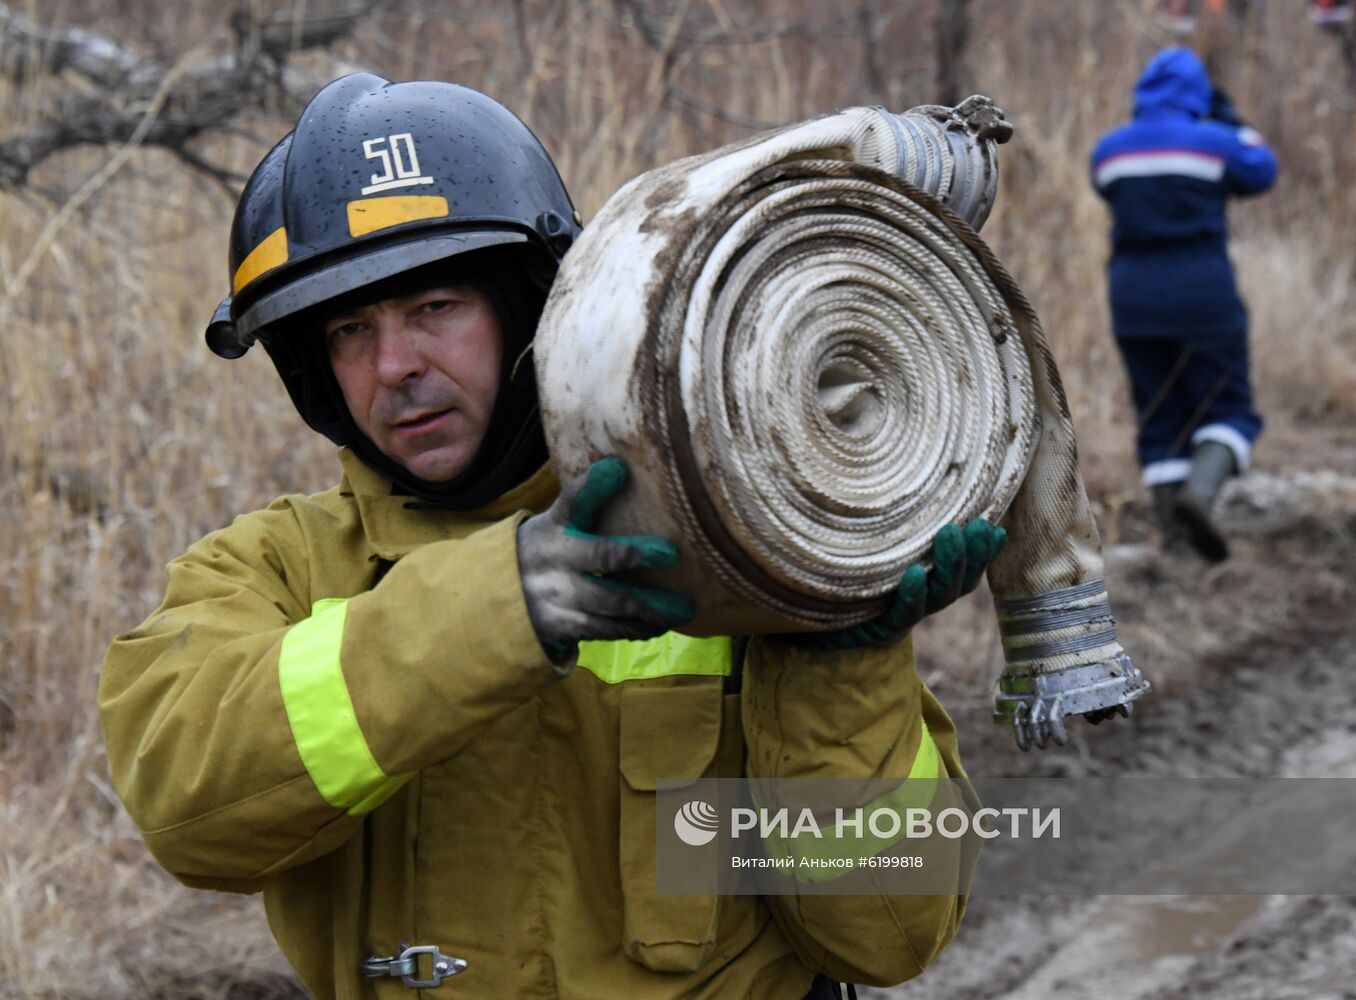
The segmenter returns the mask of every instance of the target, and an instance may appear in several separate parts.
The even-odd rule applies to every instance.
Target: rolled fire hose
[[[1119,644],[1102,576],[1100,541],[1080,474],[1067,401],[1039,322],[1023,294],[975,232],[987,218],[997,187],[996,147],[1012,130],[988,98],[972,97],[954,109],[928,105],[897,115],[873,108],[849,109],[671,164],[633,179],[608,201],[562,262],[533,347],[548,444],[561,479],[575,478],[602,455],[621,455],[632,469],[632,487],[606,510],[602,530],[624,534],[663,534],[678,540],[683,559],[648,581],[695,597],[698,617],[683,630],[694,635],[778,633],[832,629],[862,622],[882,612],[907,565],[924,560],[941,525],[982,517],[1005,524],[1011,541],[988,571],[1007,662],[995,698],[995,720],[1012,723],[1020,747],[1067,742],[1066,717],[1124,715],[1149,686]]]

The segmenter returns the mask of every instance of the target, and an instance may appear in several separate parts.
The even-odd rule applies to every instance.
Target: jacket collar
[[[544,465],[528,479],[484,506],[470,511],[453,511],[430,508],[407,508],[416,498],[392,494],[392,483],[367,465],[348,447],[338,450],[343,473],[338,489],[341,496],[353,496],[357,505],[365,537],[375,556],[393,562],[424,544],[447,538],[449,528],[474,523],[490,523],[504,519],[519,511],[539,512],[547,508],[559,492],[558,482],[550,465]]]

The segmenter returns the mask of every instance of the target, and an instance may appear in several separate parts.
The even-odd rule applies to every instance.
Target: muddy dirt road
[[[1213,777],[1356,777],[1356,615],[1347,608],[1356,595],[1356,478],[1328,471],[1250,476],[1226,495],[1225,521],[1236,542],[1234,558],[1221,567],[1173,563],[1147,541],[1108,546],[1108,580],[1128,648],[1157,687],[1133,718],[1095,728],[1079,725],[1071,745],[1059,752],[1013,754],[1008,733],[983,728],[983,708],[973,689],[953,692],[964,754],[971,774],[1022,777],[1142,775]],[[950,1000],[1197,1000],[1332,1000],[1356,997],[1356,899],[1336,896],[1186,896],[1020,897],[980,896],[973,899],[959,938],[923,978],[900,989],[860,992],[874,1000],[946,997]],[[1125,514],[1131,536],[1142,512]],[[950,701],[943,678],[935,686]]]

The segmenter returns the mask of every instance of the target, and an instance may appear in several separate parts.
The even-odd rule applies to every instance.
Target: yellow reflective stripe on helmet
[[[247,285],[261,275],[287,262],[289,255],[287,236],[285,229],[280,227],[274,231],[253,249],[240,264],[233,278],[233,294],[238,294]]]
[[[729,637],[694,638],[673,632],[669,632],[650,640],[583,641],[579,645],[577,663],[606,683],[614,684],[632,680],[678,675],[728,676],[733,667],[733,639]]]
[[[789,859],[788,868],[799,882],[817,883],[835,880],[853,868],[801,866],[800,859],[821,860],[857,859],[878,854],[906,837],[907,824],[901,823],[899,834],[888,838],[876,836],[871,829],[870,817],[877,812],[887,810],[904,818],[910,809],[926,809],[932,804],[938,788],[938,779],[944,777],[943,766],[938,749],[924,720],[920,719],[920,742],[908,777],[895,788],[859,808],[862,821],[860,833],[844,831],[839,837],[835,819],[820,823],[822,836],[783,837],[775,832],[763,839],[767,857]],[[857,808],[843,810],[855,817]]]
[[[450,213],[447,198],[440,196],[388,196],[355,200],[347,203],[347,216],[350,235],[355,238],[371,232],[408,222],[432,218],[444,218]]]
[[[377,764],[361,730],[342,671],[340,659],[348,600],[327,598],[314,604],[311,617],[293,626],[284,637],[279,658],[278,672],[284,705],[299,754],[322,797],[332,805],[356,815],[370,811],[396,791],[411,775],[387,776]]]

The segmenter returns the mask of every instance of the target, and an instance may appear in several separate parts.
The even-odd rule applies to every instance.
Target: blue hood
[[[1206,115],[1211,105],[1213,90],[1206,67],[1195,53],[1185,48],[1170,48],[1159,51],[1149,62],[1136,84],[1134,113],[1136,117],[1164,110],[1173,110],[1199,117]]]

